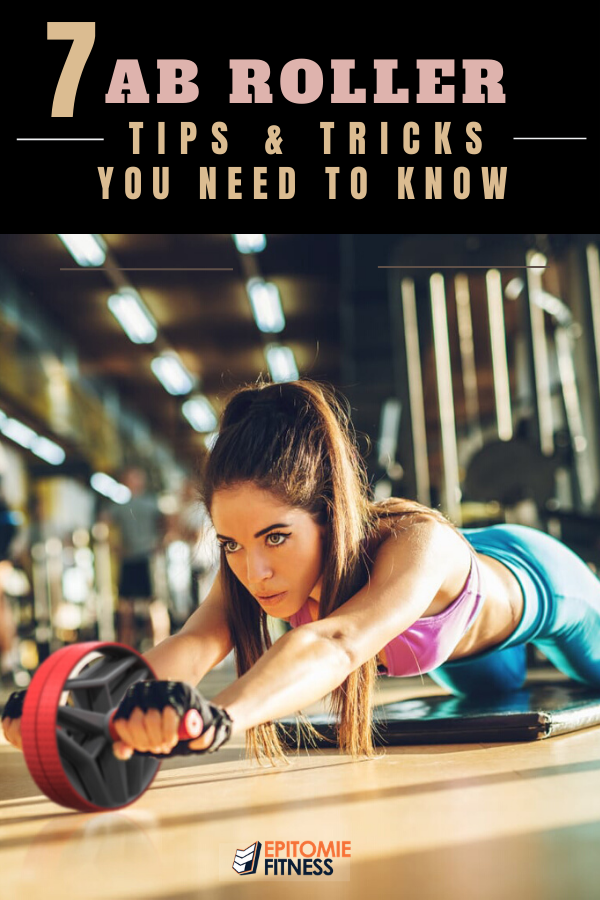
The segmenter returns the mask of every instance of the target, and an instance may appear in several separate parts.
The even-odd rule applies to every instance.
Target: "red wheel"
[[[36,731],[37,723],[37,707],[39,699],[39,689],[43,683],[40,679],[36,681],[37,673],[44,669],[44,677],[49,677],[52,670],[57,661],[57,654],[53,654],[39,668],[25,696],[21,724],[22,741],[24,754],[28,768],[33,779],[40,789],[53,801],[60,804],[60,799],[48,781],[42,767],[41,756],[38,752]]]
[[[136,754],[126,761],[117,760],[112,753],[112,740],[109,733],[109,716],[132,683],[155,676],[147,661],[132,648],[112,643],[89,642],[63,648],[50,656],[38,669],[27,692],[24,706],[22,728],[25,759],[33,778],[44,793],[60,805],[87,812],[121,808],[133,802],[148,788],[158,771],[160,763],[157,759]]]

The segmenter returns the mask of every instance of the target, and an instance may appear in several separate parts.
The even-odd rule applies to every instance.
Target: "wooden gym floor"
[[[600,726],[539,742],[401,747],[388,748],[383,760],[354,763],[334,750],[302,752],[285,771],[263,768],[245,760],[241,738],[214,755],[166,761],[150,789],[133,805],[117,813],[81,814],[61,808],[42,796],[28,773],[21,753],[5,743],[0,743],[0,894],[4,900],[80,900],[179,900],[281,897],[346,898],[398,897],[408,900],[591,900],[598,896],[600,829]],[[335,861],[333,876],[263,875],[267,840],[351,841],[351,859]],[[379,679],[379,703],[443,692],[426,677],[423,685],[419,679]],[[234,854],[257,841],[263,845],[257,874],[241,876],[232,870]],[[206,696],[214,696],[234,674],[227,662],[207,676],[201,685]]]

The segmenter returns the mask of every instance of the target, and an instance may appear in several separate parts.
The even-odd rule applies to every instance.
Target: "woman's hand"
[[[2,719],[2,727],[5,738],[14,746],[18,749],[22,751],[23,749],[21,731],[21,718],[11,718],[7,717]]]
[[[14,746],[23,751],[21,729],[21,721],[24,701],[26,690],[17,690],[11,694],[2,713],[2,727],[5,738]]]
[[[138,706],[134,709],[128,720],[118,719],[113,724],[121,740],[114,743],[112,752],[120,760],[130,759],[134,751],[147,752],[157,755],[168,755],[179,742],[178,731],[180,717],[172,706],[165,706],[163,710],[151,709],[144,713]],[[190,750],[202,750],[210,746],[216,729],[212,726],[198,738],[189,742]]]
[[[112,725],[120,740],[116,741],[113,750],[116,758],[129,759],[134,751],[156,755],[170,755],[177,745],[176,755],[186,755],[193,752],[214,751],[230,738],[233,723],[226,710],[211,703],[190,685],[182,682],[147,680],[130,685],[119,705],[112,721]],[[181,719],[191,710],[197,710],[202,723],[203,733],[190,740],[179,737],[178,732]]]

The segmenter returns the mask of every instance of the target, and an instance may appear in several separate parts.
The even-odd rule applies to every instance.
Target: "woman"
[[[264,384],[238,389],[225,407],[218,438],[203,470],[202,495],[220,543],[221,567],[209,596],[178,633],[145,654],[160,680],[131,686],[114,720],[121,739],[113,748],[118,758],[128,758],[134,749],[159,755],[175,748],[178,717],[193,700],[200,705],[206,731],[189,745],[189,751],[214,751],[233,734],[246,732],[247,747],[259,758],[285,759],[275,719],[292,713],[331,693],[340,749],[355,756],[375,756],[372,737],[372,690],[378,670],[394,677],[425,672],[456,694],[493,693],[519,688],[525,677],[525,642],[534,641],[557,667],[574,679],[600,687],[600,583],[577,556],[548,535],[516,525],[459,531],[437,511],[397,498],[376,505],[369,498],[366,471],[357,447],[348,407],[326,386],[304,379],[282,385]],[[209,703],[188,686],[197,683],[234,648],[239,678]],[[266,615],[289,621],[292,628],[271,646]],[[2,720],[8,739],[19,745],[19,719],[16,714]],[[301,716],[300,725],[310,737],[311,725]]]

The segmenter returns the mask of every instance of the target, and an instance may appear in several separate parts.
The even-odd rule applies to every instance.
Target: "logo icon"
[[[232,867],[239,875],[255,874],[259,860],[262,844],[258,841],[243,850],[237,849]]]

